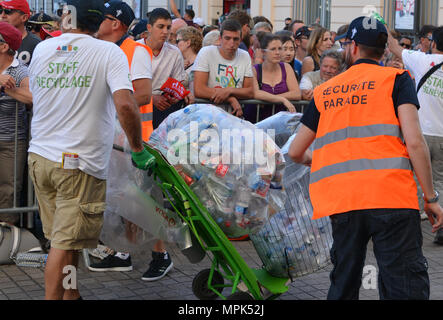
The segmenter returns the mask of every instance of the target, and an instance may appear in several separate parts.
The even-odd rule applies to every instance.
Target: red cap
[[[22,41],[22,34],[18,29],[6,22],[0,22],[0,34],[4,40],[9,46],[12,49],[16,51],[20,48]]]
[[[42,26],[40,33],[40,37],[43,41],[44,40],[49,36],[52,37],[57,37],[61,35],[63,33],[59,30],[58,30],[51,32],[46,29],[43,27]]]
[[[28,2],[25,0],[5,0],[1,2],[0,1],[0,6],[7,9],[19,10],[26,14],[30,15],[30,8]]]

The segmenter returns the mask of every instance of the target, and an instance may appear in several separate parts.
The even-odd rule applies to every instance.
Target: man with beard
[[[429,151],[420,129],[417,110],[419,106],[414,84],[407,71],[398,69],[380,66],[379,61],[384,53],[388,37],[386,28],[374,18],[360,17],[353,20],[346,35],[345,50],[345,60],[350,67],[347,71],[318,86],[314,91],[314,97],[302,119],[302,125],[290,148],[289,155],[295,161],[311,167],[310,182],[310,196],[314,210],[313,219],[330,216],[332,227],[333,243],[330,256],[334,266],[330,274],[331,284],[327,299],[358,299],[368,242],[371,238],[379,270],[379,293],[381,299],[429,299],[429,280],[426,260],[422,252],[422,237],[416,184],[413,177],[414,170],[423,189],[426,210],[435,233],[443,224],[443,210],[438,203],[438,193],[434,192]],[[313,152],[308,147],[315,141]]]
[[[231,19],[236,21],[240,23],[241,27],[242,41],[240,44],[239,48],[243,50],[248,51],[251,44],[251,26],[252,20],[250,16],[245,12],[244,11],[236,10],[229,14],[230,15],[226,19]]]

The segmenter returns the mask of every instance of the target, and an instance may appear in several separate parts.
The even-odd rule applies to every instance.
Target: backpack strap
[[[257,64],[259,65],[256,65],[257,74],[257,78],[258,84],[260,91],[262,88],[262,64]]]
[[[423,76],[418,85],[417,90],[417,94],[421,88],[431,75],[435,72],[442,66],[443,66],[443,62],[434,66]]]

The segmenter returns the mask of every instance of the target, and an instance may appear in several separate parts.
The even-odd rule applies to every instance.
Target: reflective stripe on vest
[[[151,121],[153,120],[153,113],[141,113],[141,120],[142,122]]]
[[[375,125],[366,126],[358,127],[350,127],[334,131],[329,133],[322,137],[315,140],[314,149],[315,150],[319,149],[329,144],[340,141],[350,138],[362,138],[376,136],[380,135],[384,135],[396,137],[403,139],[401,131],[398,125],[382,124],[377,124]]]
[[[140,106],[139,110],[140,110],[141,119],[142,125],[142,138],[144,141],[148,141],[151,134],[153,130],[153,122],[152,124],[153,116],[153,105],[152,100],[148,105]],[[137,46],[142,47],[147,50],[150,55],[152,61],[152,50],[147,46],[133,40],[129,38],[126,38],[120,47],[123,51],[127,57],[130,69],[132,64],[133,57]]]
[[[310,180],[310,195],[314,210],[313,219],[355,210],[393,208],[418,209],[417,188],[414,179],[408,152],[403,140],[399,122],[393,105],[392,94],[396,76],[406,71],[364,63],[355,66],[314,89],[315,104],[320,114],[320,118],[314,146]]]
[[[326,178],[336,175],[340,174],[354,171],[373,170],[396,169],[408,170],[412,170],[409,158],[404,158],[400,157],[398,158],[374,159],[364,159],[352,160],[328,166],[324,167],[316,172],[311,173],[310,179],[310,183],[314,183]]]

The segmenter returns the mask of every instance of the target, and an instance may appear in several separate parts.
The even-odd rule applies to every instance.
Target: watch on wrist
[[[427,199],[424,195],[423,193],[423,198],[426,203],[434,203],[438,202],[439,198],[439,194],[438,191],[434,191],[434,197],[430,199]]]

